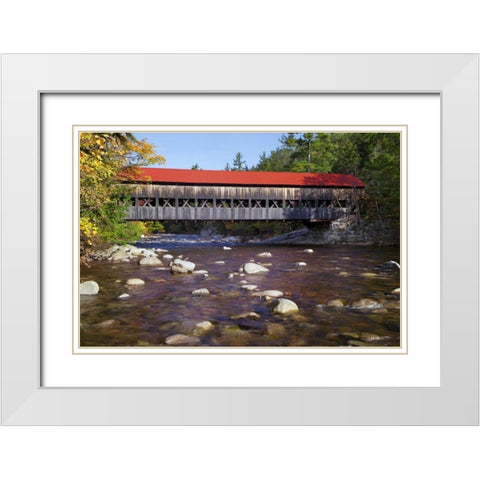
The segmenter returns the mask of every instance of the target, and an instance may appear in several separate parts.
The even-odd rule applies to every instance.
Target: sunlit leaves
[[[101,240],[122,241],[122,230],[127,233],[127,237],[134,233],[124,222],[126,206],[121,199],[128,196],[128,189],[119,182],[119,178],[125,179],[134,178],[137,167],[152,164],[164,163],[165,159],[156,153],[154,146],[144,140],[138,140],[130,133],[102,132],[81,132],[80,137],[80,217],[81,245],[83,249]]]

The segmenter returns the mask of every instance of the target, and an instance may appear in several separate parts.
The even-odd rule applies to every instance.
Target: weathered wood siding
[[[270,187],[226,186],[145,185],[135,185],[132,194],[132,199],[127,218],[132,220],[265,220],[331,220],[342,217],[349,212],[355,203],[361,191],[349,188]]]

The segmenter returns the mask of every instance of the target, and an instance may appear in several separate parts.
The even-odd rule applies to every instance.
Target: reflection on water
[[[214,243],[196,236],[162,236],[153,241],[148,241],[138,246],[167,249],[173,257],[181,255],[196,264],[196,270],[208,270],[208,275],[172,275],[165,260],[164,267],[103,261],[93,262],[90,268],[81,268],[82,281],[95,280],[100,286],[99,295],[81,296],[81,346],[147,346],[166,347],[196,345],[207,347],[224,346],[358,346],[399,346],[400,338],[399,294],[391,292],[400,286],[399,269],[381,268],[389,260],[399,262],[399,248],[344,246],[329,247],[313,246],[313,253],[306,252],[304,246],[269,246],[229,243],[231,250],[223,250],[224,242]],[[265,290],[280,290],[299,307],[299,312],[286,315],[273,314],[266,300],[254,294]],[[253,275],[242,275],[238,269],[250,260],[265,264],[270,272]],[[141,278],[146,282],[144,286],[126,286],[128,278]],[[211,294],[204,296],[194,296],[191,291],[206,287]],[[365,302],[371,308],[355,308],[351,306],[362,299],[372,299]],[[257,286],[253,291],[242,288],[245,284]],[[256,256],[265,251],[271,252],[271,257]],[[177,333],[186,337],[171,337]],[[123,293],[130,296],[119,299]]]

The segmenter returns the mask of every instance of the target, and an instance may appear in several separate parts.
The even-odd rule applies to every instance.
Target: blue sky
[[[268,154],[280,146],[279,140],[283,132],[269,133],[247,133],[243,132],[233,133],[220,133],[216,132],[208,133],[201,132],[195,133],[147,133],[139,132],[134,135],[140,139],[144,139],[157,147],[157,153],[165,157],[166,161],[164,168],[183,168],[190,169],[194,164],[198,164],[200,169],[209,170],[223,170],[227,162],[232,166],[234,158],[237,152],[241,152],[244,160],[249,168],[258,163],[260,154],[264,151]]]

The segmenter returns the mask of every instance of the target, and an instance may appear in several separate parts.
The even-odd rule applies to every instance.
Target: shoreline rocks
[[[157,258],[159,257],[153,256],[148,256],[139,260],[138,263],[140,265],[163,265],[160,259]]]

